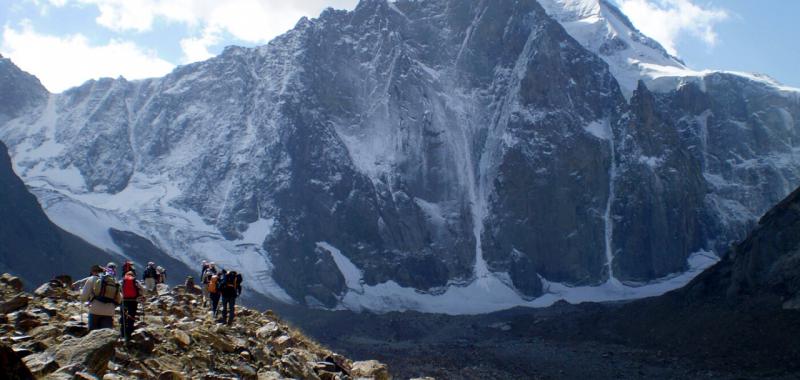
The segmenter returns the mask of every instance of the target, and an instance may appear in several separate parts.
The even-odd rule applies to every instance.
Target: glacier
[[[54,223],[103,249],[126,256],[109,229],[137,234],[192,269],[202,258],[241,270],[247,288],[278,301],[318,307],[376,311],[409,310],[454,314],[476,314],[517,306],[543,307],[562,299],[572,302],[617,300],[653,296],[681,286],[722,256],[729,243],[743,237],[758,216],[800,183],[799,92],[763,76],[734,72],[693,70],[635,29],[620,11],[605,0],[478,1],[442,0],[364,0],[351,12],[328,9],[317,19],[301,19],[295,28],[266,45],[254,48],[229,47],[218,57],[181,67],[164,77],[129,82],[123,78],[94,80],[60,94],[51,94],[3,57],[0,68],[26,103],[11,110],[0,109],[0,138],[9,145],[15,170],[31,188]]]

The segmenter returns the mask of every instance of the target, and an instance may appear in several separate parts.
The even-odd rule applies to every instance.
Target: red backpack
[[[123,299],[136,299],[139,295],[138,288],[136,285],[136,281],[134,277],[126,275],[123,280],[122,292],[123,294]]]

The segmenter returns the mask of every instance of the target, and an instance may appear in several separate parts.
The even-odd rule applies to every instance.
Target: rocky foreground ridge
[[[106,329],[89,332],[86,326],[86,310],[77,299],[77,293],[62,285],[71,281],[63,278],[42,285],[32,295],[22,292],[23,284],[17,277],[5,274],[0,279],[0,365],[9,379],[210,379],[281,379],[286,378],[309,379],[391,379],[386,366],[376,361],[354,362],[321,346],[285,324],[271,310],[263,313],[237,306],[237,319],[233,326],[218,325],[200,303],[199,297],[188,293],[180,286],[170,289],[164,285],[144,303],[144,312],[129,343],[119,341],[119,331]]]

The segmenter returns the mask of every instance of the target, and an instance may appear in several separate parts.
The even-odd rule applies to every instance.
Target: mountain
[[[577,305],[572,312],[532,324],[529,316],[518,317],[513,323],[517,336],[541,336],[566,341],[611,342],[618,345],[685,357],[681,363],[695,361],[708,371],[713,368],[742,373],[751,378],[795,378],[800,370],[800,350],[795,343],[800,337],[800,265],[800,187],[763,215],[747,237],[733,245],[720,261],[682,288],[657,297],[616,305]]]
[[[0,137],[9,144],[17,169],[56,223],[102,249],[123,253],[111,230],[135,235],[189,266],[205,258],[243,271],[253,289],[276,300],[330,308],[478,313],[521,305],[542,306],[557,301],[609,300],[655,295],[682,285],[714,262],[733,240],[743,237],[756,218],[800,183],[799,142],[800,93],[760,77],[726,72],[694,72],[634,28],[620,11],[605,1],[550,0],[494,1],[438,0],[414,1],[362,0],[353,12],[326,9],[317,19],[302,19],[295,28],[260,48],[229,47],[217,58],[180,67],[165,77],[132,82],[122,78],[91,81],[62,93],[36,98],[0,126]],[[35,89],[28,79],[13,75],[9,89]],[[652,65],[671,68],[652,75]],[[18,71],[8,60],[0,69]]]
[[[13,272],[28,281],[48,281],[52,276],[50,269],[59,267],[63,273],[78,276],[86,275],[92,264],[100,263],[104,264],[115,259],[114,255],[109,254],[89,244],[55,225],[48,219],[34,195],[30,193],[23,182],[13,171],[6,146],[0,141],[0,270]]]
[[[637,87],[638,80],[649,82],[656,78],[664,76],[673,76],[677,73],[687,73],[691,71],[680,59],[671,55],[657,42],[638,31],[627,17],[615,6],[607,0],[540,0],[541,4],[551,16],[559,22],[572,37],[588,50],[593,52],[606,61],[618,82],[622,92],[629,98]]]

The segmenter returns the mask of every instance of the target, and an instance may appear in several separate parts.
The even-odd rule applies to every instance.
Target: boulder
[[[255,331],[258,338],[265,339],[273,336],[278,333],[279,329],[278,325],[274,322],[270,322]]]
[[[223,352],[227,353],[231,353],[236,351],[235,345],[231,343],[228,339],[224,339],[224,335],[219,333],[210,333],[205,331],[201,331],[194,334],[197,339],[203,341],[207,345]]]
[[[48,338],[55,337],[61,335],[61,331],[57,328],[53,326],[48,325],[44,325],[32,329],[29,333],[29,335],[38,340],[43,340]]]
[[[271,342],[274,350],[278,352],[282,352],[294,343],[292,338],[287,335],[283,335],[276,338]]]
[[[47,353],[40,353],[27,356],[22,360],[35,377],[43,377],[55,371],[59,368],[59,365],[51,355]]]
[[[391,378],[386,365],[374,360],[364,361],[354,362],[352,366],[352,375],[357,378],[362,377],[378,380],[390,380]]]
[[[32,380],[36,378],[34,376],[19,357],[10,346],[0,343],[0,377],[11,380]]]
[[[240,362],[236,364],[236,366],[232,368],[240,378],[245,379],[257,379],[257,373],[256,369],[244,363]]]
[[[23,290],[24,285],[21,279],[17,277],[11,275],[5,272],[0,278],[0,283],[5,284],[13,289],[18,292]]]
[[[66,323],[65,322],[63,330],[63,334],[69,335],[80,338],[88,334],[89,330],[88,331],[88,326],[84,323],[74,321],[70,321]]]
[[[295,351],[291,351],[280,359],[279,366],[281,373],[291,378],[306,379],[320,380],[319,376],[314,372],[312,367]]]
[[[0,314],[4,314],[11,313],[24,308],[27,307],[30,300],[29,297],[22,294],[19,294],[6,301],[0,303]]]
[[[41,298],[52,297],[62,297],[64,294],[64,289],[60,281],[53,280],[53,281],[43,284],[34,291],[34,295]]]
[[[191,337],[185,332],[181,330],[177,329],[175,329],[172,334],[174,339],[178,345],[185,348],[190,346],[191,342]]]
[[[14,325],[17,329],[26,331],[38,326],[41,325],[40,319],[38,315],[29,312],[23,311],[19,311],[12,314],[12,320],[14,321]]]
[[[128,343],[128,347],[136,352],[146,355],[152,353],[155,347],[157,340],[151,331],[147,329],[141,329],[133,332],[130,342]]]
[[[26,357],[34,353],[33,352],[30,348],[19,346],[21,347],[14,347],[13,350],[19,357],[24,359]]]
[[[94,330],[84,337],[79,339],[70,339],[48,351],[62,367],[67,366],[76,365],[80,366],[90,373],[99,376],[104,375],[107,369],[109,360],[114,357],[115,351],[115,345],[118,335],[117,331],[110,329],[101,329],[99,330]]]

